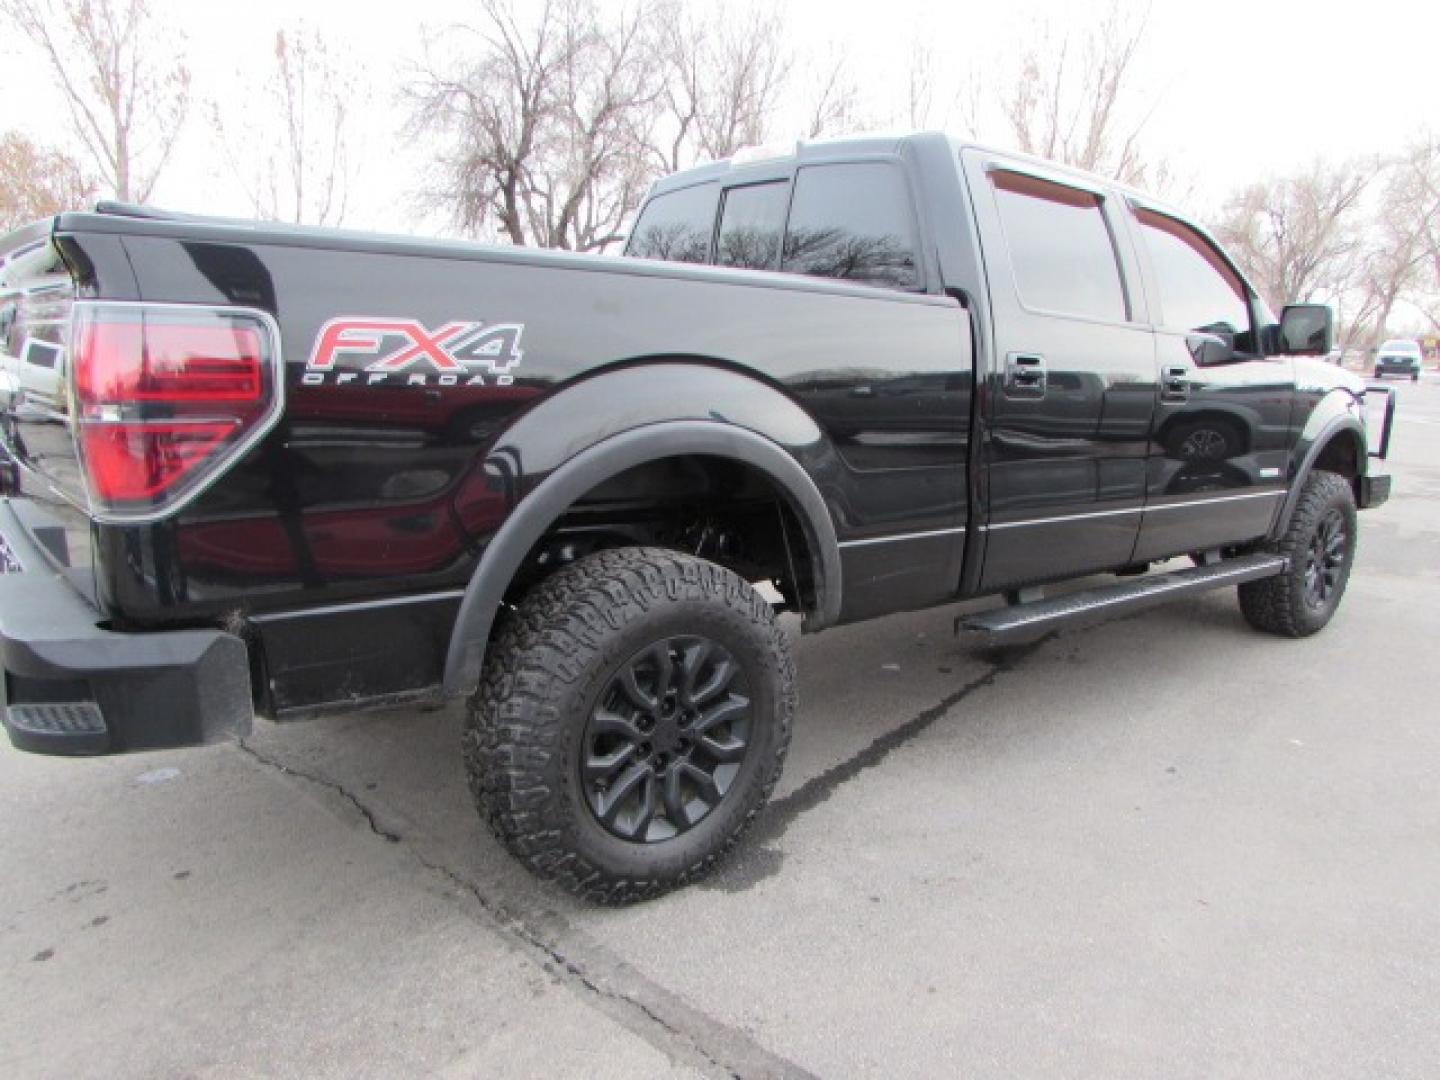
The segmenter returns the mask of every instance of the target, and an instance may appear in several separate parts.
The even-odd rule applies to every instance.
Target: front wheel
[[[1316,470],[1308,475],[1287,531],[1273,550],[1287,558],[1288,566],[1280,575],[1239,585],[1238,590],[1242,614],[1253,627],[1282,636],[1303,637],[1321,630],[1330,620],[1342,599],[1355,556],[1358,523],[1352,487],[1344,477],[1332,472]]]
[[[500,839],[532,871],[593,902],[626,903],[657,895],[705,873],[730,849],[764,803],[778,778],[788,745],[795,702],[794,673],[787,642],[769,604],[742,578],[713,563],[664,549],[627,548],[592,554],[556,572],[533,590],[510,616],[491,650],[480,687],[471,701],[463,743],[468,776],[480,812]]]

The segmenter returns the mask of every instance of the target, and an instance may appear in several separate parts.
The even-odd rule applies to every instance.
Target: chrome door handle
[[[1182,365],[1173,365],[1164,367],[1162,373],[1161,396],[1163,400],[1174,401],[1182,401],[1188,399],[1189,393],[1189,369]]]
[[[1004,382],[1004,387],[1007,394],[1014,397],[1043,397],[1046,391],[1047,383],[1045,360],[1042,355],[1030,353],[1008,353],[1006,359]]]

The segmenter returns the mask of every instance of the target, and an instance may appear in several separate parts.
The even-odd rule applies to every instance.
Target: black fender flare
[[[1368,452],[1366,431],[1355,411],[1354,401],[1339,406],[1339,411],[1333,406],[1322,413],[1318,408],[1300,441],[1304,451],[1270,534],[1273,540],[1283,536],[1292,518],[1305,482],[1319,457],[1335,438],[1343,433],[1354,434],[1358,444],[1357,458],[1360,474],[1364,473]]]
[[[721,421],[687,419],[652,423],[605,438],[565,461],[517,504],[484,551],[461,600],[447,652],[443,688],[447,695],[469,694],[479,681],[493,621],[510,583],[537,542],[566,509],[595,486],[637,465],[678,454],[697,454],[737,460],[764,472],[784,495],[801,524],[812,561],[817,604],[805,616],[805,630],[817,630],[836,622],[840,613],[842,588],[839,548],[831,515],[815,481],[781,445],[751,430]]]

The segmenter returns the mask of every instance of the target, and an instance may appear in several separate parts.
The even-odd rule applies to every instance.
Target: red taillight
[[[226,310],[157,305],[96,303],[77,305],[71,340],[76,429],[82,463],[96,516],[124,519],[146,518],[170,510],[196,493],[268,427],[279,411],[279,376],[270,322],[263,316]]]
[[[260,329],[249,326],[196,326],[132,322],[128,323],[94,323],[84,329],[84,362],[76,368],[76,391],[84,398],[101,401],[257,404],[263,400],[264,349]]]

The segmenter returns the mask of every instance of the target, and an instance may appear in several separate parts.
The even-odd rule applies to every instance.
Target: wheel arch
[[[1317,468],[1335,472],[1345,477],[1359,497],[1358,486],[1368,457],[1368,443],[1358,404],[1347,395],[1331,394],[1312,414],[1297,446],[1297,463],[1289,489],[1271,532],[1271,538],[1281,537],[1289,526],[1307,478]]]
[[[478,681],[498,608],[535,547],[577,501],[602,485],[639,466],[681,457],[705,457],[733,463],[766,478],[801,528],[813,594],[802,610],[807,632],[833,624],[838,618],[842,594],[841,565],[833,518],[814,476],[833,463],[835,454],[814,420],[792,400],[763,382],[723,368],[670,362],[624,369],[578,383],[531,410],[506,432],[486,459],[486,468],[511,494],[512,508],[485,548],[465,590],[448,645],[443,686],[447,694],[467,693]]]

